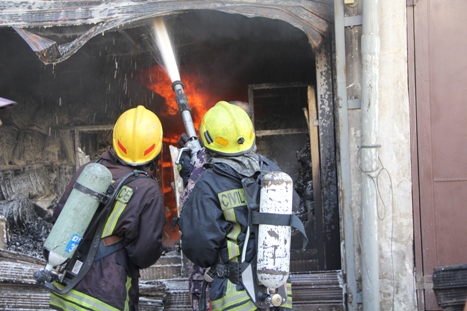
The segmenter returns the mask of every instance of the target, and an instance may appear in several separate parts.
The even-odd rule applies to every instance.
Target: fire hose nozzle
[[[182,115],[186,111],[190,112],[190,119],[191,117],[191,111],[189,107],[187,95],[184,92],[184,88],[183,83],[179,80],[177,80],[172,83],[172,87],[176,95],[176,102],[179,108],[182,118],[187,118]]]
[[[182,82],[183,81],[178,80],[174,80],[176,81],[173,81],[172,85],[172,89],[176,92],[177,92],[177,90],[181,88],[181,89],[183,93],[184,86]]]
[[[172,82],[172,87],[176,95],[176,102],[179,108],[180,114],[182,118],[186,132],[187,136],[189,137],[188,141],[186,145],[191,151],[191,163],[193,164],[196,160],[196,154],[201,148],[200,144],[197,137],[193,122],[191,115],[191,111],[189,107],[188,100],[183,88],[183,83],[179,80],[177,80]],[[180,161],[178,157],[177,162]]]

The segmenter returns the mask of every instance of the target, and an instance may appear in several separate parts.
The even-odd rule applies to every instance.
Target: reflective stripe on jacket
[[[59,295],[51,291],[50,304],[53,309],[61,310],[74,311],[86,311],[90,310],[109,311],[119,311],[119,309],[105,303],[91,296],[85,294],[76,290],[70,290],[67,294],[63,295]],[[124,311],[130,310],[129,307],[129,298],[128,291],[131,285],[131,278],[127,278],[126,286],[127,290],[127,298],[125,301]],[[57,288],[62,289],[65,287],[57,282],[54,282],[54,284]]]
[[[227,286],[225,291],[225,295],[219,299],[212,301],[212,310],[218,310],[241,311],[254,311],[258,309],[250,299],[248,295],[245,295],[245,290],[238,290],[236,285],[231,282],[227,279]],[[284,309],[292,309],[292,293],[291,284],[289,281],[287,284],[287,301],[279,308]]]
[[[134,192],[133,189],[125,185],[120,190],[115,199],[115,204],[113,208],[111,213],[108,218],[102,233],[101,238],[104,238],[112,235],[120,217],[127,205]]]

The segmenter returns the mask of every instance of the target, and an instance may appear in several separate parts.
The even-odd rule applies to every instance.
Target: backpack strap
[[[113,186],[117,182],[110,186],[107,193],[111,195],[107,197],[104,207],[92,224],[88,228],[85,237],[89,235],[89,232],[92,232],[95,226],[97,225],[89,250],[83,263],[78,272],[71,280],[67,280],[68,282],[62,290],[58,289],[55,285],[47,283],[44,284],[48,289],[62,295],[67,293],[76,286],[76,284],[82,280],[89,270],[93,263],[97,260],[96,258],[100,259],[123,248],[123,244],[121,241],[111,246],[101,254],[98,255],[98,251],[104,247],[101,236],[103,230],[107,219],[110,213],[112,204],[113,203],[121,188],[126,184],[138,178],[151,178],[147,172],[139,170],[135,170],[121,178],[115,188]],[[76,256],[80,247],[84,243],[80,243],[77,250],[73,256],[69,261],[73,261],[75,256]]]
[[[105,218],[101,218],[95,234],[90,246],[89,251],[84,262],[83,263],[77,275],[69,281],[69,282],[62,290],[58,289],[55,285],[46,283],[43,285],[50,290],[62,295],[67,293],[76,286],[76,284],[82,280],[89,270],[93,263],[100,241],[100,236],[99,232],[103,229],[105,222]],[[110,210],[106,207],[111,204],[109,202],[99,216],[103,216],[104,211],[107,216]]]
[[[258,225],[263,224],[267,225],[288,226],[298,229],[302,234],[304,238],[302,248],[305,249],[308,243],[308,240],[303,224],[297,216],[293,214],[283,214],[267,213],[263,213],[252,211],[251,214],[251,221],[253,225]]]

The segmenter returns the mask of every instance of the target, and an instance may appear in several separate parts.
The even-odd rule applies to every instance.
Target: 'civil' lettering
[[[218,196],[221,206],[222,210],[236,208],[234,207],[245,206],[246,204],[246,199],[245,195],[244,190],[243,188],[237,188],[239,189],[235,189],[222,192],[218,194]]]

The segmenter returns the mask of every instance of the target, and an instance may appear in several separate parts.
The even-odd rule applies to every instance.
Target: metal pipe
[[[192,118],[191,111],[189,107],[187,98],[185,94],[183,85],[181,81],[178,80],[173,82],[172,87],[176,95],[176,102],[177,102],[187,135],[189,139],[197,137]]]
[[[187,97],[184,92],[184,88],[183,83],[179,80],[177,80],[172,83],[172,87],[176,95],[176,101],[180,111],[180,114],[182,118],[187,136],[188,136],[188,140],[185,145],[180,151],[175,164],[179,164],[180,158],[183,152],[189,150],[191,154],[191,164],[194,164],[197,158],[197,154],[201,147],[196,132],[192,118],[191,113],[189,106]]]
[[[361,110],[362,144],[360,151],[362,175],[361,196],[361,238],[362,260],[362,288],[363,310],[374,311],[380,311],[379,263],[378,236],[377,199],[377,189],[372,174],[376,172],[378,168],[377,140],[378,118],[378,96],[379,62],[380,43],[379,32],[380,5],[379,0],[363,0],[361,49],[362,57],[362,91]]]
[[[347,297],[347,311],[357,311],[358,307],[357,298],[357,284],[355,270],[354,227],[351,205],[352,198],[351,179],[349,139],[348,103],[347,98],[346,63],[345,36],[344,9],[344,5],[343,1],[335,1],[335,15],[336,67],[337,96],[338,110],[338,122],[339,128],[338,132],[340,161],[340,172],[339,187],[342,206],[342,232],[344,241],[343,246],[343,253],[344,257],[342,262],[345,275],[345,280],[346,286],[345,290]]]

